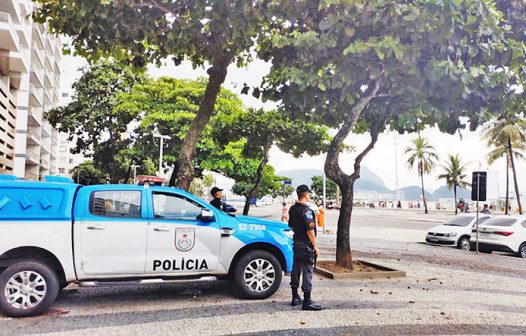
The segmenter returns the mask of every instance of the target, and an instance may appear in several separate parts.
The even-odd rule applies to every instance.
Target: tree
[[[207,81],[201,78],[197,80],[185,80],[166,77],[155,79],[147,79],[143,82],[134,86],[129,92],[118,95],[116,111],[128,111],[141,117],[137,131],[137,150],[149,157],[156,158],[159,154],[159,141],[152,135],[159,133],[164,135],[171,134],[171,139],[164,141],[163,156],[163,162],[168,166],[173,165],[177,159],[187,133],[191,126],[192,122],[199,110],[199,105],[203,98],[207,87]],[[203,131],[203,136],[196,145],[192,163],[192,171],[195,177],[201,176],[203,169],[203,161],[208,159],[214,151],[221,151],[217,144],[217,140],[212,132],[219,132],[218,127],[231,127],[234,120],[238,119],[240,114],[245,113],[245,109],[240,99],[232,92],[222,88],[216,100],[215,114]],[[211,166],[209,170],[215,170]]]
[[[211,189],[214,184],[214,176],[211,174],[207,174],[199,178],[197,178],[192,181],[189,191],[193,194],[199,197],[204,198],[208,195]]]
[[[430,174],[434,168],[438,159],[438,155],[436,154],[435,149],[432,145],[430,145],[426,139],[419,135],[411,141],[411,146],[406,148],[405,153],[409,155],[407,162],[409,169],[417,168],[418,175],[421,179],[421,183],[422,197],[426,214],[428,213],[427,202],[425,197],[424,180],[424,175]]]
[[[263,86],[265,98],[281,102],[280,108],[296,118],[319,122],[338,129],[329,148],[324,172],[341,188],[343,201],[338,222],[336,264],[352,269],[352,259],[349,238],[354,182],[358,177],[361,159],[372,149],[381,130],[386,127],[400,131],[419,131],[426,125],[438,126],[442,131],[453,133],[462,126],[460,116],[467,116],[473,129],[481,122],[480,111],[499,105],[499,95],[510,86],[510,72],[494,70],[506,68],[503,64],[520,63],[523,56],[522,45],[511,40],[508,26],[500,23],[501,14],[492,2],[474,0],[461,2],[441,1],[414,2],[372,1],[326,1],[298,3],[290,12],[288,29],[261,35],[259,57],[272,62],[272,69]],[[339,165],[339,155],[342,145],[349,134],[359,126],[360,118],[375,110],[391,112],[381,125],[368,116],[362,120],[366,128],[371,127],[371,143],[356,157],[354,174],[345,174]],[[479,33],[486,30],[487,35]],[[489,45],[488,34],[492,41]]]
[[[107,175],[99,170],[94,166],[92,161],[87,161],[78,165],[72,169],[71,173],[76,183],[84,185],[102,184],[107,182]]]
[[[270,195],[274,197],[278,197],[282,190],[282,183],[283,178],[275,174],[275,170],[273,166],[267,164],[264,168],[262,174],[260,183],[256,193],[253,192],[254,186],[254,181],[256,177],[254,173],[249,179],[237,181],[232,188],[232,192],[238,195],[245,196],[246,201],[250,202],[252,198],[257,199],[261,198],[267,195]]]
[[[323,176],[314,176],[310,179],[312,180],[311,189],[313,192],[316,200],[320,200],[323,196]],[[326,180],[326,197],[330,199],[334,199],[336,198],[337,190],[337,186],[335,182],[328,178]]]
[[[209,64],[206,88],[198,110],[191,122],[180,148],[169,185],[188,189],[194,176],[192,161],[198,141],[206,125],[213,115],[217,97],[227,74],[227,69],[230,64],[244,65],[251,60],[256,38],[265,27],[280,24],[276,19],[277,11],[288,13],[288,7],[293,7],[296,2],[265,0],[248,1],[227,0],[223,1],[167,0],[60,0],[56,1],[38,0],[41,6],[37,10],[34,16],[37,22],[48,24],[52,32],[68,36],[76,53],[91,60],[95,60],[102,56],[111,56],[120,61],[127,61],[138,67],[142,67],[151,62],[161,63],[164,58],[171,57],[177,66],[185,59],[190,60],[194,67]]]
[[[517,173],[515,165],[515,158],[523,158],[522,154],[515,149],[524,150],[526,147],[526,135],[521,127],[524,121],[514,114],[501,115],[497,120],[492,122],[487,125],[482,136],[487,140],[488,147],[497,147],[488,154],[488,163],[492,163],[502,156],[506,157],[506,208],[505,213],[508,214],[509,200],[509,167],[511,167],[514,180],[515,193],[518,204],[520,214],[522,214],[522,208],[517,178]]]
[[[439,175],[438,179],[444,179],[449,190],[453,189],[454,193],[455,214],[459,213],[458,212],[457,201],[457,187],[465,188],[470,186],[469,182],[465,181],[466,177],[466,166],[462,164],[461,160],[458,155],[451,155],[451,153],[448,157],[448,161],[441,167],[444,169],[444,173]]]
[[[124,109],[115,110],[116,96],[121,92],[128,91],[133,85],[142,81],[143,77],[134,73],[127,67],[123,67],[115,63],[105,61],[83,69],[83,75],[72,85],[75,92],[71,103],[65,106],[58,107],[49,111],[45,116],[59,131],[69,133],[69,141],[77,141],[72,153],[80,153],[93,158],[94,167],[109,174],[110,183],[117,183],[123,175],[119,176],[117,158],[118,154],[132,145],[133,140],[128,133],[128,125],[139,115]]]
[[[248,215],[250,207],[250,201],[257,196],[262,185],[265,168],[268,162],[270,149],[275,145],[284,152],[291,154],[295,157],[299,157],[305,153],[312,155],[316,155],[326,149],[329,141],[328,129],[326,127],[303,121],[293,121],[285,115],[275,110],[267,111],[261,110],[249,110],[248,113],[243,114],[236,120],[229,119],[230,127],[214,127],[220,132],[213,137],[224,142],[235,141],[242,138],[246,139],[241,155],[259,160],[253,181],[253,185],[249,193],[243,195],[247,196],[243,211],[243,215]]]

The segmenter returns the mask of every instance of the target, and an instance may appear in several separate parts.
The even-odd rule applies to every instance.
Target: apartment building
[[[58,133],[43,117],[45,112],[60,104],[60,79],[61,41],[57,37],[47,34],[45,25],[34,23],[30,17],[35,5],[31,0],[0,0],[0,173],[9,173],[30,179],[40,179],[43,175],[58,174]]]

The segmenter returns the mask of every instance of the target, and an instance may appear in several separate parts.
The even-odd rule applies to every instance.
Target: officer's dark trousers
[[[302,283],[302,292],[312,292],[312,287],[313,269],[314,265],[307,259],[302,259],[294,258],[292,270],[291,275],[291,288],[295,288],[295,289],[299,288],[300,280],[301,275],[303,274]]]

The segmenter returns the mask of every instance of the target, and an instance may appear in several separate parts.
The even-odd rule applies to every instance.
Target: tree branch
[[[373,149],[378,139],[379,134],[377,129],[373,128],[374,129],[371,129],[370,137],[371,135],[371,140],[367,147],[355,158],[354,168],[354,172],[351,174],[350,178],[352,182],[353,182],[360,178],[361,162],[366,155]]]
[[[341,146],[349,134],[355,122],[372,99],[377,97],[380,86],[379,80],[376,80],[373,87],[368,94],[362,97],[354,104],[340,129],[331,142],[327,154],[327,158],[325,164],[325,171],[328,177],[329,177],[339,185],[344,185],[348,180],[348,175],[343,172],[339,165],[338,161],[341,150]]]

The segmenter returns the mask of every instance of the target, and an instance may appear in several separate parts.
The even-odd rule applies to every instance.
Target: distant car
[[[526,258],[526,216],[498,216],[500,217],[495,217],[485,222],[484,225],[479,226],[479,251],[490,253],[493,251],[502,251],[512,253],[521,258]],[[475,244],[475,232],[472,233],[471,242],[472,248]]]
[[[470,250],[470,237],[476,221],[476,214],[459,214],[449,219],[442,224],[430,229],[426,236],[426,243],[454,246],[460,249],[468,251]],[[491,218],[491,216],[486,214],[479,214],[479,225]]]

